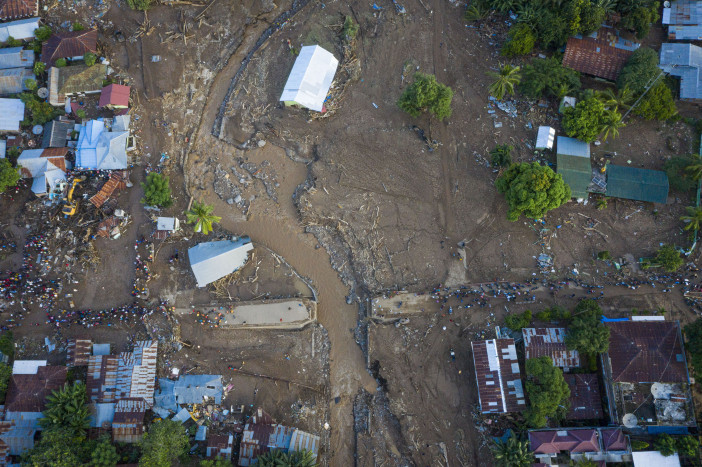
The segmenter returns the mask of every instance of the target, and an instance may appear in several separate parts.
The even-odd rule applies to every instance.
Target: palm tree
[[[686,166],[685,171],[689,176],[692,179],[696,181],[702,178],[702,158],[699,154],[691,155],[691,162]]]
[[[513,94],[517,85],[519,84],[521,77],[520,72],[520,67],[507,64],[501,66],[499,72],[488,72],[488,75],[496,79],[490,86],[489,91],[492,96],[501,101],[506,95]]]
[[[39,420],[40,425],[45,429],[52,428],[61,428],[66,429],[73,433],[77,440],[84,439],[87,430],[90,426],[89,421],[89,411],[86,401],[87,394],[85,384],[79,381],[73,384],[66,383],[62,389],[53,391],[46,399],[46,408],[43,412],[43,418]]]
[[[687,216],[681,216],[680,219],[686,223],[684,230],[699,230],[702,225],[702,207],[687,207]]]
[[[594,96],[608,108],[613,110],[617,110],[620,108],[629,108],[633,100],[634,96],[632,91],[627,87],[620,89],[615,92],[611,87],[603,91],[597,91]]]
[[[186,214],[187,222],[191,224],[195,223],[195,232],[201,232],[206,235],[212,231],[212,225],[221,221],[221,217],[217,216],[213,214],[214,207],[209,205],[195,201],[192,207]]]
[[[601,132],[603,133],[603,140],[606,140],[610,133],[614,139],[619,135],[619,128],[623,127],[622,116],[615,110],[606,110],[606,114],[604,120],[602,124]]]
[[[312,452],[308,450],[295,451],[286,453],[280,450],[273,450],[258,456],[256,465],[263,467],[314,467],[317,465],[316,458]]]
[[[527,441],[519,441],[516,437],[512,436],[506,441],[497,441],[491,446],[496,466],[503,467],[524,467],[531,466],[534,460],[533,454],[529,450]]]

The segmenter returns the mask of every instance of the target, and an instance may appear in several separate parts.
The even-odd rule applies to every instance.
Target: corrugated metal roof
[[[211,403],[213,400],[216,405],[221,403],[223,387],[222,382],[221,375],[183,375],[174,383],[173,392],[177,404],[201,404],[206,398]]]
[[[608,164],[606,169],[607,181],[606,195],[612,197],[664,204],[668,201],[669,184],[667,174],[662,171],[643,169],[633,167]]]
[[[142,438],[144,431],[144,418],[147,407],[146,401],[140,398],[126,398],[118,401],[115,409],[115,413],[112,428],[113,440],[116,442],[124,442],[133,443],[137,442]]]
[[[91,401],[100,403],[115,402],[118,396],[117,391],[117,385],[119,361],[117,357],[99,355],[88,357],[88,368],[86,385],[88,397]]]
[[[661,45],[660,60],[660,68],[665,72],[669,74],[680,78],[680,98],[684,100],[693,100],[702,99],[702,80],[700,80],[700,68],[702,68],[702,48],[691,44],[665,43]]]
[[[570,390],[570,405],[566,419],[571,420],[580,420],[599,419],[603,417],[601,397],[597,376],[596,374],[564,374],[564,378]]]
[[[91,411],[91,427],[98,428],[109,428],[111,425],[115,415],[115,403],[98,403],[96,404],[92,404]]]
[[[188,409],[186,408],[182,408],[179,412],[174,415],[171,420],[181,423],[181,424],[184,423],[192,418],[190,413]]]
[[[644,383],[665,382],[675,383],[680,382],[688,383],[687,370],[678,322],[662,321],[625,321],[604,323],[610,330],[610,338],[609,349],[604,360],[611,368],[612,382]]]
[[[44,130],[42,136],[42,148],[48,148],[53,147],[58,148],[62,148],[66,146],[68,137],[73,128],[74,124],[70,122],[63,122],[54,120],[44,125]]]
[[[17,132],[20,128],[20,122],[24,119],[25,105],[20,99],[0,98],[0,131],[12,131]]]
[[[289,451],[299,451],[306,450],[312,452],[315,458],[317,457],[319,449],[320,437],[303,431],[298,429],[295,429],[292,434],[289,446]]]
[[[70,339],[67,348],[67,367],[83,366],[87,366],[91,351],[92,341],[89,339]]]
[[[600,452],[599,446],[598,435],[596,429],[572,429],[544,430],[534,430],[529,432],[530,449],[536,454],[557,454],[563,451],[573,453]]]
[[[32,374],[37,374],[39,368],[47,365],[47,360],[15,360],[13,363],[12,374],[23,374],[27,375]]]
[[[616,79],[634,50],[638,48],[640,44],[629,41],[619,36],[617,31],[609,27],[604,27],[586,37],[578,36],[569,38],[563,58],[563,65],[578,71],[612,81]]]
[[[34,18],[29,18],[0,24],[0,42],[6,42],[11,37],[20,40],[29,40],[34,39],[34,32],[39,26],[39,22],[40,18],[36,17]]]
[[[231,460],[232,454],[233,442],[234,438],[232,434],[224,435],[213,435],[208,438],[207,445],[206,456],[209,458],[213,458],[220,457],[226,460]]]
[[[580,362],[579,353],[575,350],[568,350],[565,344],[566,328],[523,328],[522,331],[525,345],[526,359],[537,358],[544,356],[550,356],[555,366],[568,370],[580,366]]]
[[[4,69],[0,70],[0,95],[4,95],[17,94],[28,89],[25,84],[25,80],[30,79],[36,79],[36,78],[32,70],[25,68],[14,68],[10,69]]]
[[[590,144],[576,139],[564,136],[557,136],[557,155],[575,156],[583,158],[590,159]]]
[[[13,421],[0,422],[1,429],[0,430],[0,458],[4,456],[11,455],[18,456],[22,454],[26,451],[34,447],[34,439],[37,429],[20,426],[16,426]]]
[[[80,31],[74,31],[57,33],[51,36],[48,41],[43,44],[42,48],[41,61],[45,63],[47,67],[52,67],[58,58],[67,58],[82,57],[88,52],[97,53],[97,30],[93,29],[88,29]]]
[[[253,249],[253,245],[248,237],[242,237],[234,241],[227,240],[223,241],[204,242],[192,247],[188,251],[189,261],[197,282],[197,287],[204,287],[208,284],[230,274],[245,265],[248,260],[248,252]]]
[[[96,356],[100,356],[109,355],[110,353],[110,346],[109,342],[104,344],[93,344],[92,349],[92,354]]]
[[[62,387],[66,379],[67,368],[62,366],[40,366],[35,374],[14,374],[10,377],[5,404],[7,412],[41,412],[45,407],[45,399],[53,391]]]
[[[205,441],[206,439],[207,428],[205,425],[202,425],[198,426],[197,431],[195,435],[195,441]]]
[[[0,20],[9,20],[22,18],[26,18],[32,16],[36,16],[38,13],[38,8],[39,4],[38,0],[0,0]]]
[[[482,413],[503,413],[523,410],[526,406],[514,339],[495,339],[491,340],[472,342],[473,357],[481,409]]]
[[[102,89],[98,105],[100,107],[111,106],[117,108],[127,108],[129,105],[130,87],[128,86],[117,84],[110,84]]]
[[[332,54],[318,45],[302,47],[296,59],[284,88],[280,101],[292,102],[315,111],[321,112],[339,62]]]
[[[536,140],[535,149],[552,149],[554,144],[556,132],[552,127],[546,126],[540,126],[538,129],[537,138]]]
[[[34,63],[34,50],[25,50],[21,47],[13,47],[11,48],[0,49],[0,69],[25,68],[32,68]]]
[[[670,8],[664,8],[662,24],[668,25],[668,38],[674,40],[698,40],[702,39],[702,2],[695,0],[680,0],[672,2]]]

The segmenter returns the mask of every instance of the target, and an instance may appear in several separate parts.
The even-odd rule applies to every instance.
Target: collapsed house
[[[248,260],[249,256],[248,252],[254,249],[249,237],[240,237],[234,240],[217,241],[200,243],[188,250],[189,261],[198,287],[203,287],[234,272],[244,266]]]
[[[280,99],[287,106],[301,106],[319,112],[325,112],[324,103],[334,78],[339,63],[333,54],[318,45],[302,47],[296,59],[287,81]]]
[[[522,333],[525,347],[526,359],[537,358],[544,356],[550,357],[553,362],[554,366],[561,368],[566,372],[571,369],[580,367],[580,357],[577,350],[568,350],[565,344],[566,328],[523,328]]]
[[[513,338],[479,341],[471,342],[478,391],[480,408],[482,413],[504,413],[521,411],[526,408],[525,398],[515,344]]]
[[[257,457],[270,451],[279,450],[285,452],[295,452],[305,450],[312,452],[314,459],[318,456],[320,437],[295,428],[289,427],[275,423],[270,415],[258,407],[256,412],[245,426],[239,450],[239,466],[246,466],[255,465]]]
[[[66,176],[68,148],[27,149],[22,152],[17,160],[17,164],[20,169],[20,175],[24,178],[33,178],[32,191],[35,195],[40,196],[48,195],[49,199],[60,198],[66,185]]]
[[[686,433],[691,428],[696,427],[689,378],[679,323],[660,320],[632,320],[604,323],[610,329],[609,350],[602,356],[604,384],[607,394],[609,418],[612,423],[626,427],[628,431],[655,433]]]
[[[167,417],[170,412],[178,413],[183,405],[206,404],[220,405],[222,401],[223,390],[222,379],[221,375],[184,375],[174,381],[167,378],[159,378],[159,389],[154,396],[155,406],[154,410],[161,415]]]

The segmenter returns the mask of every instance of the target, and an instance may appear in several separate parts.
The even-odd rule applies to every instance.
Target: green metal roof
[[[588,193],[587,189],[592,179],[592,171],[589,157],[575,156],[557,154],[557,172],[562,175],[564,180],[571,188],[572,197],[577,198],[587,198]]]
[[[620,166],[609,164],[607,167],[607,183],[606,194],[607,196],[641,201],[665,204],[667,200],[669,188],[669,182],[666,173],[661,171],[643,169],[625,166]]]

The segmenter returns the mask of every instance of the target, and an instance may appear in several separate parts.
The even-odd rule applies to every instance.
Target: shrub
[[[658,67],[659,60],[657,52],[652,49],[645,47],[641,47],[630,56],[619,75],[617,81],[617,86],[620,90],[627,86],[634,94],[639,95],[644,91],[646,85],[662,72]]]
[[[451,104],[453,93],[450,87],[437,82],[435,76],[421,73],[414,74],[414,82],[405,89],[398,102],[398,106],[404,111],[416,118],[422,113],[428,111],[436,116],[440,121],[451,116]]]
[[[75,22],[74,24],[73,22],[72,29],[74,31],[81,31],[85,30],[85,28],[81,23],[77,22]]]
[[[90,52],[86,52],[83,59],[85,64],[90,67],[94,65],[96,63],[97,57],[94,53]]]
[[[659,81],[648,91],[632,112],[648,120],[668,120],[678,113],[677,112],[671,89],[666,85],[664,81]]]
[[[659,435],[654,442],[654,449],[658,451],[664,456],[670,456],[674,454],[676,450],[675,440],[669,435],[664,433]]]
[[[578,90],[581,86],[579,75],[577,71],[562,66],[560,60],[554,57],[546,59],[536,59],[522,68],[522,77],[519,87],[519,91],[527,97],[534,99],[540,98],[544,96],[557,97],[562,97],[568,93]]]
[[[545,309],[541,311],[536,314],[536,319],[543,321],[566,321],[570,320],[571,316],[570,311],[560,306],[556,305],[552,307]]]
[[[697,187],[697,181],[686,173],[686,168],[697,160],[691,155],[685,155],[683,156],[675,156],[665,162],[664,169],[668,177],[670,186],[674,191],[681,192],[687,192],[692,190]]]
[[[24,80],[24,85],[26,89],[33,92],[37,90],[38,89],[38,85],[36,80],[32,78],[28,78]]]
[[[355,22],[351,16],[347,15],[345,19],[342,32],[342,36],[348,41],[350,42],[354,40],[357,34],[359,29],[359,25]]]
[[[497,145],[490,153],[491,157],[491,162],[492,166],[497,167],[507,167],[512,164],[511,151],[514,149],[513,146],[506,144],[501,145]]]
[[[530,27],[522,22],[512,27],[509,32],[509,38],[502,48],[500,52],[502,56],[512,57],[520,55],[524,55],[530,53],[535,45],[536,37]]]
[[[532,317],[532,313],[530,310],[526,310],[526,311],[520,314],[508,314],[505,318],[505,325],[509,328],[514,331],[518,331],[527,326],[531,323]]]
[[[679,252],[673,245],[665,245],[658,250],[654,261],[667,272],[675,272],[685,263]]]
[[[34,35],[37,40],[41,42],[48,40],[51,37],[52,33],[51,27],[47,25],[44,25],[39,27],[34,31]]]
[[[645,450],[649,447],[649,443],[646,442],[641,440],[631,440],[631,447],[633,451],[641,451]]]
[[[10,35],[4,44],[4,47],[8,47],[9,48],[14,47],[18,47],[23,45],[22,41],[16,39],[11,36]]]
[[[67,64],[67,62],[65,58],[60,58],[55,61],[54,66],[58,68],[65,67]]]
[[[566,203],[571,197],[570,187],[564,182],[562,176],[556,173],[549,167],[534,162],[514,164],[507,169],[495,182],[498,192],[504,194],[509,207],[507,216],[509,221],[517,221],[522,214],[530,218],[540,219],[549,211],[557,208]]]
[[[146,11],[150,8],[151,4],[151,0],[127,0],[127,3],[130,8],[134,10],[145,11]]]
[[[42,125],[47,122],[53,120],[57,115],[61,113],[61,110],[53,106],[49,103],[38,99],[35,93],[21,93],[20,98],[25,104],[26,108],[31,116],[29,123],[32,125]]]
[[[75,113],[77,117],[81,119],[82,120],[86,118],[86,113],[84,109],[77,109]]]
[[[146,183],[142,183],[142,187],[144,190],[144,197],[141,202],[150,206],[167,207],[171,206],[173,202],[171,196],[171,191],[169,185],[169,177],[160,174],[155,172],[150,172],[146,179]]]
[[[606,261],[608,260],[612,260],[612,256],[610,252],[607,250],[603,250],[598,253],[597,258],[600,260]]]
[[[46,65],[42,62],[38,61],[34,63],[34,65],[33,70],[34,74],[38,76],[42,75],[45,71]]]

